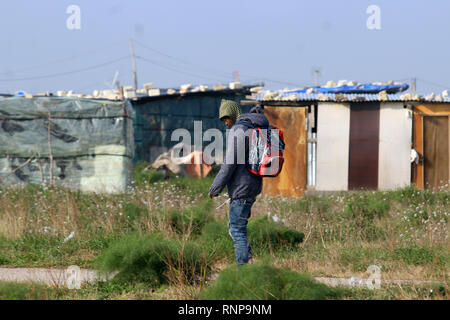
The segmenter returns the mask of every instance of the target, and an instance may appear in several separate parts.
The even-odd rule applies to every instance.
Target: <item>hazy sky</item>
[[[0,6],[0,31],[2,42],[0,54],[0,93],[13,93],[19,90],[35,93],[46,91],[71,90],[90,92],[95,89],[107,89],[106,81],[111,82],[115,72],[119,71],[121,85],[132,85],[132,67],[130,55],[129,38],[135,39],[139,86],[149,81],[162,88],[178,87],[184,83],[203,84],[226,83],[233,80],[233,71],[238,69],[242,83],[264,80],[267,88],[276,89],[314,84],[313,68],[321,68],[320,82],[343,79],[364,82],[402,80],[417,76],[418,92],[437,92],[450,87],[450,1],[363,0],[293,1],[249,1],[245,0],[209,1],[77,0],[2,0]],[[381,30],[368,30],[366,23],[370,15],[365,12],[369,5],[377,5],[381,11]],[[65,12],[71,4],[81,8],[81,30],[68,30],[66,23],[70,15]]]

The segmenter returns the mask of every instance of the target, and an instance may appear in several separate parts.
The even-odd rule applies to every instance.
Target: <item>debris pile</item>
[[[179,143],[167,152],[163,153],[148,167],[144,170],[164,170],[167,177],[168,170],[178,176],[184,177],[187,176],[191,178],[204,178],[211,172],[213,160],[201,151],[197,151],[191,152],[185,156],[179,156],[183,150],[186,150],[186,146],[182,143]]]
[[[165,95],[183,94],[190,93],[211,91],[234,90],[238,90],[244,88],[244,85],[240,82],[232,82],[227,85],[225,84],[214,84],[212,87],[205,85],[182,84],[179,88],[169,88],[165,89],[161,88],[155,88],[153,83],[145,83],[142,88],[136,90],[131,86],[125,86],[115,89],[115,88],[103,90],[95,90],[90,94],[77,93],[71,90],[69,91],[63,90],[57,91],[57,97],[69,97],[97,99],[120,100],[123,98],[128,99],[134,99],[148,96],[151,97]],[[52,96],[51,92],[43,94],[39,94],[39,96]],[[32,98],[32,95],[27,95],[28,98]],[[263,84],[262,83],[260,87],[261,89]]]

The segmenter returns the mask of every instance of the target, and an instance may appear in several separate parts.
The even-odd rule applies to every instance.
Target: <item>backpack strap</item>
[[[256,127],[251,123],[247,121],[241,120],[239,121],[238,121],[234,124],[237,125],[243,125],[248,127],[251,128],[255,129]]]
[[[275,127],[269,126],[263,126],[265,127],[256,126],[249,122],[244,120],[240,120],[236,122],[235,125],[242,125],[246,126],[250,128],[257,129],[255,128],[266,129],[271,129]]]

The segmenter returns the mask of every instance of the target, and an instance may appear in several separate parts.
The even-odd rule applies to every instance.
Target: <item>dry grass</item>
[[[299,199],[260,197],[252,210],[252,217],[270,214],[284,220],[285,225],[304,233],[306,238],[298,248],[269,252],[255,259],[269,259],[273,265],[318,276],[337,277],[367,277],[365,272],[368,266],[374,264],[382,266],[382,279],[400,279],[435,280],[443,283],[448,293],[450,251],[448,221],[450,217],[450,191],[429,192],[406,188],[389,192],[343,193],[326,196],[309,196]],[[147,234],[160,232],[171,238],[187,241],[195,238],[191,220],[182,233],[171,225],[171,210],[182,210],[199,204],[206,199],[209,181],[172,180],[152,183],[144,183],[135,189],[120,195],[85,194],[57,188],[29,186],[24,189],[0,189],[0,264],[15,265],[54,266],[92,261],[108,246],[110,240],[131,233]],[[154,293],[134,288],[107,296],[108,298],[133,299],[193,299],[197,297],[207,279],[202,279],[195,285],[189,284],[177,270],[181,269],[176,263],[168,261],[170,284]],[[395,297],[410,299],[427,297],[423,290],[416,288],[387,289],[376,295],[367,294],[368,298]],[[215,210],[227,199],[220,197],[215,200],[215,206],[210,213],[215,219],[227,221],[227,205]],[[232,257],[215,261],[212,272],[216,273],[233,264]],[[81,297],[86,298],[100,297],[91,287]],[[73,231],[76,236],[65,244],[61,242]],[[363,297],[367,293],[357,292]],[[71,295],[79,298],[79,293]]]
[[[308,272],[316,276],[341,277],[367,277],[366,270],[369,265],[375,264],[382,267],[382,279],[405,279],[436,280],[449,286],[449,264],[450,254],[448,222],[450,215],[449,191],[427,192],[408,188],[392,192],[376,192],[332,195],[324,197],[308,196],[299,200],[264,197],[254,210],[257,215],[270,213],[284,220],[287,226],[292,227],[305,233],[305,240],[298,251],[285,256],[274,258],[274,263],[281,267]],[[373,208],[373,216],[359,208],[350,213],[347,205],[367,201],[368,206]]]

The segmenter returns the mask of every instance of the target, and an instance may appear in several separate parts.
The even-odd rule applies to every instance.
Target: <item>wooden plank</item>
[[[428,115],[448,115],[450,112],[450,104],[434,104],[430,105],[419,105],[415,106],[415,111],[418,113],[422,113]]]
[[[412,164],[413,171],[413,177],[412,181],[414,185],[418,188],[424,188],[424,180],[423,153],[423,115],[415,113],[413,121],[413,146],[416,151],[419,155],[421,160],[418,165]]]
[[[368,189],[378,189],[379,134],[380,112],[380,104],[375,102],[359,104],[351,103],[350,120],[349,165],[348,186],[349,190]]]
[[[281,174],[275,178],[264,178],[263,183],[263,194],[274,196],[287,196],[302,197],[306,188],[306,180],[307,134],[305,118],[306,120],[306,108],[277,107],[265,107],[265,114],[269,120],[270,124],[277,127],[283,131],[286,145],[286,149],[284,154],[285,158],[285,162]]]

